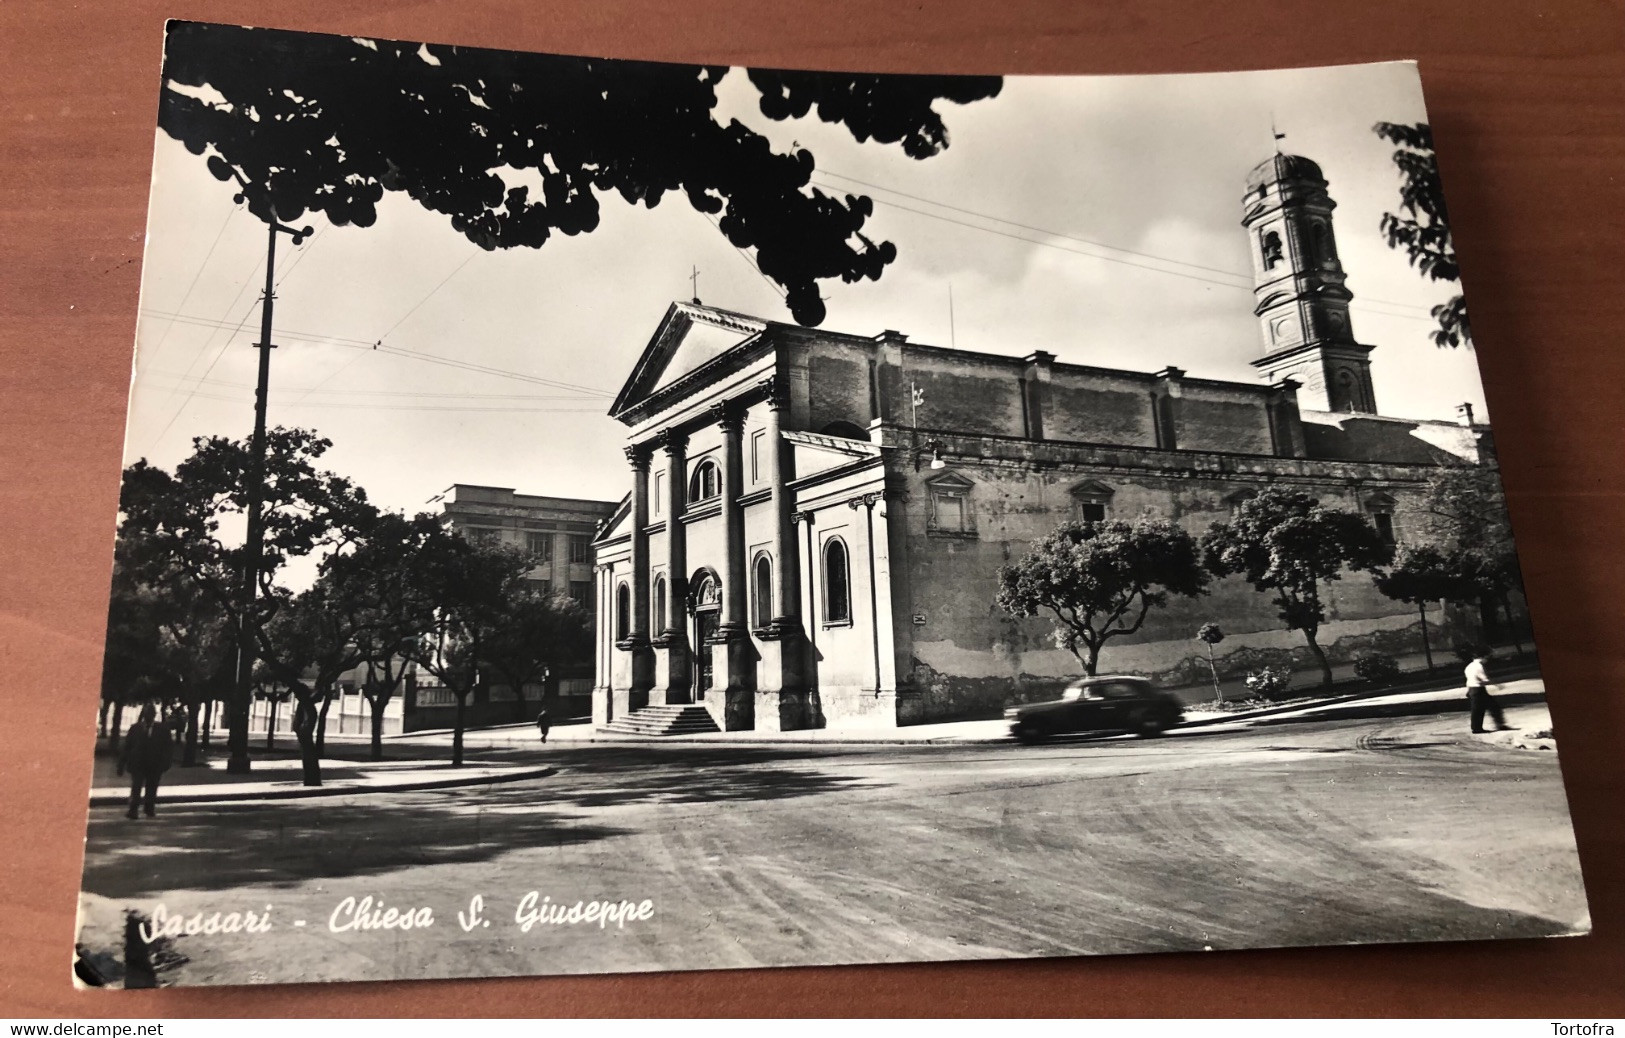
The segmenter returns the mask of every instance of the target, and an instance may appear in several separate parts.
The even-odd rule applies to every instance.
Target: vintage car
[[[1114,675],[1083,678],[1072,683],[1058,700],[1015,707],[1004,712],[1013,736],[1024,743],[1034,743],[1056,734],[1083,732],[1129,732],[1142,737],[1156,736],[1183,720],[1183,710],[1179,701],[1169,693],[1158,689],[1142,677]]]

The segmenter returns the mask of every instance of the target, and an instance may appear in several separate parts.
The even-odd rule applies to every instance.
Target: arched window
[[[626,640],[630,635],[631,594],[629,585],[623,582],[619,584],[616,595],[616,610],[615,627],[617,641]]]
[[[824,621],[830,623],[847,623],[851,622],[850,591],[847,548],[840,539],[831,539],[824,547]]]
[[[1323,268],[1335,267],[1336,259],[1328,227],[1324,223],[1316,222],[1311,225],[1311,235],[1313,251],[1318,265]]]
[[[830,436],[868,441],[870,437],[866,430],[854,423],[846,421],[837,421],[828,424],[820,430],[820,434]]]
[[[667,585],[665,577],[661,575],[656,577],[653,588],[653,624],[652,629],[657,635],[667,630]]]
[[[765,628],[771,623],[773,616],[773,592],[772,563],[770,557],[764,553],[757,557],[754,563],[752,585],[753,625],[757,628]]]
[[[1282,262],[1284,258],[1282,240],[1278,232],[1270,230],[1261,235],[1260,243],[1263,266],[1266,271],[1272,270]]]
[[[721,491],[720,470],[714,461],[705,460],[698,465],[690,481],[689,502],[699,502],[719,495]]]

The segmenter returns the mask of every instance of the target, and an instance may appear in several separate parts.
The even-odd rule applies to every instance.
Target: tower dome
[[[1255,189],[1263,185],[1288,180],[1304,180],[1317,182],[1324,185],[1326,181],[1319,165],[1310,159],[1297,155],[1277,153],[1254,167],[1247,176],[1248,189]]]

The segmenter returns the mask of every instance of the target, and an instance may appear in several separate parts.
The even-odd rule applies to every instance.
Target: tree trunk
[[[1319,663],[1322,673],[1322,687],[1330,688],[1334,681],[1331,667],[1323,649],[1318,644],[1315,631],[1305,628],[1304,633],[1308,645]]]
[[[274,698],[270,700],[266,740],[266,747],[268,751],[274,749],[274,737],[277,719],[279,702]]]
[[[1510,595],[1500,595],[1499,599],[1508,635],[1512,640],[1519,657],[1522,657],[1525,653],[1513,616]]]
[[[199,717],[201,709],[201,702],[194,701],[187,704],[186,710],[187,720],[186,732],[182,758],[182,767],[194,767],[198,765],[199,731]]]
[[[202,732],[202,746],[205,752],[209,749],[212,733],[212,725],[215,707],[215,699],[211,693],[204,707],[204,718]]]
[[[107,737],[108,720],[109,712],[112,705],[109,700],[103,699],[100,705],[98,720],[98,737]]]
[[[1430,675],[1434,669],[1434,663],[1428,633],[1428,624],[1425,609],[1425,601],[1418,602],[1424,652],[1428,671]]]
[[[124,706],[123,701],[116,701],[113,706],[112,729],[109,744],[110,751],[117,755],[120,744],[120,740],[123,732],[122,717]]]
[[[463,763],[463,753],[465,714],[466,701],[468,693],[456,693],[456,704],[452,759],[452,767],[460,767]]]
[[[1210,670],[1215,688],[1216,704],[1222,706],[1224,701],[1222,691],[1216,670],[1216,662],[1213,643],[1208,643],[1210,659]]]
[[[515,720],[521,722],[531,719],[524,694],[524,687],[523,682],[512,686],[514,691],[516,707]]]
[[[371,713],[371,747],[370,760],[379,762],[383,759],[381,743],[384,710],[387,706],[388,701],[387,697],[369,697],[368,701],[372,708]]]
[[[325,756],[325,733],[329,710],[333,697],[329,695],[324,699],[320,708],[318,722],[315,739],[317,756]]]
[[[317,711],[309,700],[301,699],[295,709],[293,727],[300,751],[302,768],[303,784],[308,787],[322,786],[320,759],[316,743]]]

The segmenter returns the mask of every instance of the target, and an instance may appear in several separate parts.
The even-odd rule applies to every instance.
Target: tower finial
[[[699,305],[701,301],[698,294],[697,283],[698,276],[700,272],[696,266],[691,265],[691,288],[692,302]]]
[[[1271,129],[1276,155],[1282,154],[1280,142],[1285,139],[1286,134],[1278,130],[1274,114],[1272,110],[1271,117]]]

